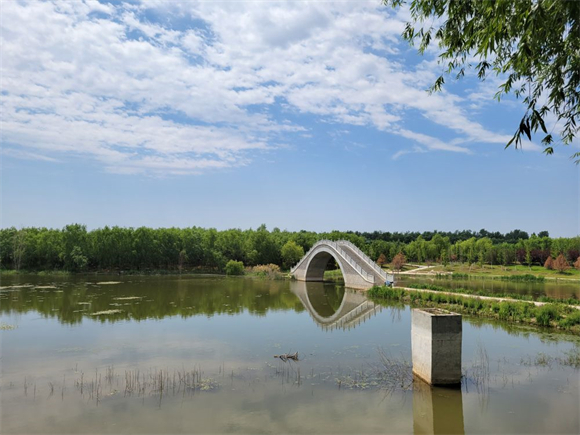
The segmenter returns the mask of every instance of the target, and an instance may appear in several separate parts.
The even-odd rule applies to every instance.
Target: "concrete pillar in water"
[[[430,309],[412,309],[412,356],[413,374],[432,385],[459,385],[461,381],[462,315],[436,308]]]

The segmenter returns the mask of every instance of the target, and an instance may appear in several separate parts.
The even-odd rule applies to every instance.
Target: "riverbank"
[[[368,290],[368,295],[375,298],[400,301],[418,307],[437,307],[464,314],[485,318],[495,319],[541,327],[547,327],[561,329],[580,334],[580,306],[549,302],[525,301],[507,298],[463,294],[447,291],[395,287],[375,286]]]
[[[489,297],[497,299],[506,299],[544,303],[561,303],[580,307],[580,300],[575,298],[559,299],[546,296],[541,296],[537,299],[534,299],[531,295],[512,293],[498,293],[485,290],[482,289],[476,290],[461,288],[448,288],[436,285],[423,283],[421,284],[410,284],[398,286],[396,288],[403,288],[425,290],[429,290],[441,292],[458,293],[478,297]]]
[[[439,264],[434,265],[410,264],[403,268],[400,274],[414,276],[439,277],[450,277],[459,276],[463,278],[496,279],[524,279],[533,275],[536,279],[560,281],[580,282],[580,270],[571,268],[562,273],[555,270],[549,270],[540,266],[529,266],[516,265],[510,266],[484,265],[483,267],[463,264],[451,264],[446,266]]]

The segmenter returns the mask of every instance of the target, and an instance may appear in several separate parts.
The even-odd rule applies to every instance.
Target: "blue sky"
[[[262,223],[287,230],[372,230],[393,231],[479,229],[506,231],[517,228],[533,232],[548,230],[554,237],[580,234],[579,168],[568,159],[580,146],[557,147],[555,156],[542,155],[538,137],[521,150],[503,149],[522,116],[522,104],[509,98],[498,104],[493,98],[500,80],[494,76],[482,83],[471,75],[458,82],[448,79],[444,92],[429,96],[425,91],[442,70],[432,49],[423,57],[399,37],[408,15],[404,9],[394,12],[375,2],[89,2],[16,2],[2,3],[2,154],[2,227],[42,226],[59,227],[72,222],[86,223],[89,229],[106,225],[149,226],[256,227]]]

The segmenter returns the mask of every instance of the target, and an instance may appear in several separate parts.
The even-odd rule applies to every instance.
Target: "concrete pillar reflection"
[[[464,434],[463,406],[462,405],[462,392],[460,388],[455,388],[433,387],[416,377],[413,383],[413,426],[415,435],[458,434]]]

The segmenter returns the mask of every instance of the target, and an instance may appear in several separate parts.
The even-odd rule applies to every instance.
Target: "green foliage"
[[[281,253],[283,264],[286,269],[289,269],[297,263],[304,255],[304,249],[296,243],[290,239],[281,249]]]
[[[453,280],[454,279],[468,279],[469,277],[469,275],[464,273],[453,272],[451,276]]]
[[[556,321],[560,319],[560,315],[558,311],[554,305],[544,305],[537,310],[536,319],[538,325],[545,326],[551,326],[551,321]]]
[[[549,303],[537,308],[532,303],[523,301],[499,301],[483,299],[455,294],[440,294],[385,286],[379,287],[375,286],[368,291],[370,297],[381,298],[410,303],[415,306],[431,307],[437,306],[454,311],[482,317],[493,318],[511,322],[527,323],[533,325],[557,327],[576,330],[580,324],[580,311],[574,307],[570,307],[560,303]]]
[[[559,321],[559,326],[563,328],[568,329],[573,326],[575,325],[579,325],[580,323],[580,309],[575,312],[570,314],[563,318]]]
[[[362,233],[333,231],[329,233],[289,232],[274,228],[271,232],[263,225],[254,230],[231,229],[223,231],[195,227],[183,228],[140,228],[106,227],[88,231],[84,225],[72,224],[60,229],[34,228],[0,228],[0,268],[7,269],[65,271],[93,270],[106,271],[131,271],[145,273],[156,271],[222,271],[228,260],[242,261],[245,265],[274,264],[287,268],[297,261],[319,239],[350,240],[371,257],[392,262],[398,253],[404,252],[407,262],[428,261],[473,262],[479,260],[492,264],[510,264],[516,261],[516,254],[527,245],[535,265],[543,265],[547,257],[539,258],[538,252],[557,257],[561,252],[572,263],[578,258],[580,250],[580,237],[560,238],[539,237],[516,230],[505,235],[480,230],[477,234],[469,231],[441,234],[432,232],[418,233]],[[73,255],[74,247],[79,247],[81,255],[87,259],[86,264],[78,258],[78,251]]]
[[[530,274],[524,274],[522,275],[517,275],[501,276],[501,280],[511,281],[532,282],[544,282],[546,277],[542,276],[537,276]]]
[[[70,255],[71,259],[72,271],[83,271],[87,267],[88,261],[87,257],[83,253],[81,248],[75,245],[72,250]]]
[[[501,0],[489,1],[467,0],[414,0],[410,2],[411,21],[405,27],[403,37],[411,42],[418,41],[420,54],[424,52],[433,40],[437,40],[440,50],[439,59],[448,74],[455,73],[457,79],[461,78],[476,58],[475,71],[479,79],[484,81],[491,72],[505,79],[496,95],[498,100],[503,96],[513,93],[517,98],[521,98],[526,110],[511,140],[507,143],[506,148],[512,144],[517,148],[521,146],[522,136],[532,140],[532,134],[540,129],[544,136],[542,140],[546,154],[552,154],[554,138],[546,125],[546,120],[553,114],[561,125],[559,136],[563,144],[570,144],[578,133],[577,121],[580,116],[580,13],[580,2],[555,0]],[[432,86],[431,91],[440,91],[445,82],[442,74]],[[388,5],[401,6],[406,0],[383,0]],[[571,156],[580,164],[580,151]],[[433,22],[442,23],[434,27]]]
[[[505,298],[530,301],[533,300],[533,296],[516,293],[503,293],[484,290],[483,289],[475,290],[460,288],[449,289],[449,288],[431,284],[419,284],[411,283],[406,285],[407,288],[418,289],[425,289],[442,292],[451,292],[455,293],[482,296]],[[580,300],[575,298],[561,299],[557,299],[545,296],[543,296],[537,299],[541,302],[560,303],[570,305],[580,305]]]
[[[226,263],[225,267],[225,271],[226,275],[243,275],[244,273],[244,264],[240,261],[230,260]]]

